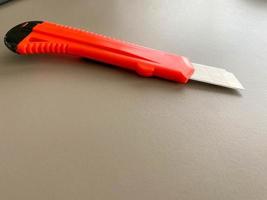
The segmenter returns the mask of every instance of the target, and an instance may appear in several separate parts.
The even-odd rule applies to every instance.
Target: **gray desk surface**
[[[142,0],[134,1],[112,0],[77,0],[73,1],[61,0],[17,0],[1,6],[0,11],[1,26],[0,32],[2,36],[13,26],[23,21],[40,19],[47,20],[82,28],[159,49],[188,56],[195,62],[223,67],[235,73],[247,89],[239,92],[193,82],[186,85],[182,85],[162,80],[141,78],[136,75],[101,64],[69,58],[43,56],[21,57],[7,50],[2,42],[0,48],[0,198],[4,200],[93,199],[123,200],[127,199],[210,200],[267,200],[267,194],[267,39],[267,2],[258,0]]]

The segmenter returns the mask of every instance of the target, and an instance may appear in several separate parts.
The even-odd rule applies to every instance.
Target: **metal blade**
[[[198,64],[193,63],[195,70],[194,74],[192,75],[190,79],[193,80],[203,82],[220,86],[235,89],[244,89],[244,87],[242,85],[235,76],[235,75],[229,72],[224,69],[214,67]]]

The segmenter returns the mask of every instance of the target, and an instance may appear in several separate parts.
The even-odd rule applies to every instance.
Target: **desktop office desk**
[[[208,200],[267,200],[267,66],[267,6],[265,1],[253,0],[222,1],[218,0],[202,1],[163,1],[157,0],[135,1],[107,0],[89,1],[52,1],[30,0],[11,2],[0,7],[1,28],[0,33],[1,37],[14,25],[27,20],[48,20],[101,33],[147,46],[188,56],[192,61],[225,68],[233,72],[247,88],[243,91],[235,91],[194,82],[184,85],[157,79],[141,78],[134,74],[94,62],[64,57],[35,56],[25,57],[13,54],[1,43],[0,51],[0,198],[7,200],[88,199],[129,200],[133,199],[156,200]]]

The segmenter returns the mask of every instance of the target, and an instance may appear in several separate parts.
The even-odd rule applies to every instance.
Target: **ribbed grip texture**
[[[58,54],[63,54],[67,53],[68,47],[68,45],[66,44],[57,43],[41,42],[31,42],[33,43],[29,43],[23,47],[22,52],[22,54],[51,54],[49,53]]]
[[[82,33],[97,36],[95,37],[99,37],[106,40],[107,41],[109,41],[114,42],[114,41],[124,44],[133,46],[138,47],[146,48],[147,47],[143,47],[137,44],[132,43],[122,40],[117,39],[109,36],[107,36],[93,32],[88,31],[78,28],[76,28],[69,26],[59,24],[51,23],[52,24],[55,26],[59,27],[60,29],[64,29],[68,31],[70,31],[74,33]]]

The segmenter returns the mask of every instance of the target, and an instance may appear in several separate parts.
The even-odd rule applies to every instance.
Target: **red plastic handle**
[[[31,31],[17,46],[16,52],[20,54],[40,54],[47,53],[66,54],[83,57],[103,62],[121,67],[127,69],[135,71],[142,76],[148,77],[153,76],[160,77],[166,79],[183,83],[186,83],[194,72],[194,68],[187,58],[169,53],[144,47],[134,44],[114,39],[101,35],[69,27],[48,22],[42,22],[33,27]]]

